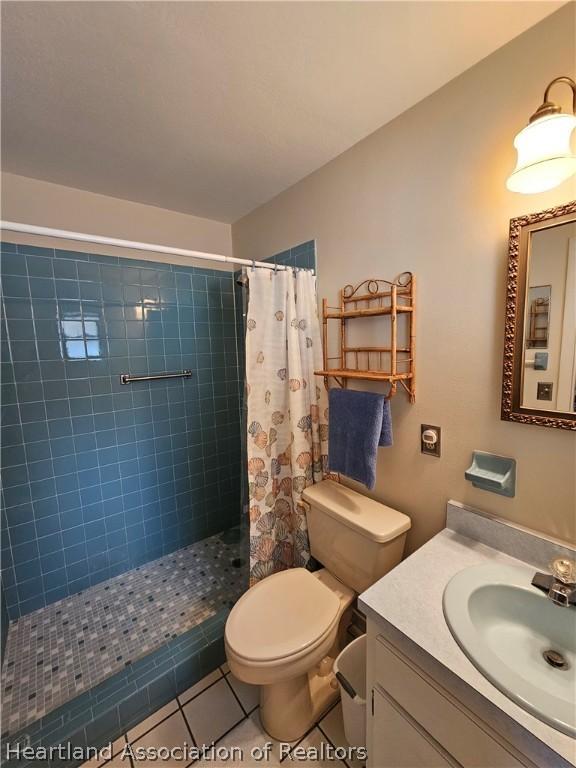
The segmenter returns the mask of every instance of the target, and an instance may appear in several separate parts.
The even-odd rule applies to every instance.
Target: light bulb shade
[[[552,189],[576,173],[576,157],[571,148],[571,136],[576,124],[576,116],[562,113],[549,115],[536,119],[516,135],[514,145],[517,151],[517,166],[506,182],[509,190],[522,193],[535,193]]]

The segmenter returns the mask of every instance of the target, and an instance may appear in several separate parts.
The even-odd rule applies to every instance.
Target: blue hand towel
[[[328,461],[330,470],[341,473],[373,489],[375,484],[377,455],[378,446],[392,446],[392,430],[390,402],[381,394],[342,389],[331,389],[329,395],[329,434]]]

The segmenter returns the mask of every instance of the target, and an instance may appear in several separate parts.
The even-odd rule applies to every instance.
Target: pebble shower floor
[[[10,625],[2,674],[3,728],[5,734],[15,732],[101,682],[143,656],[157,649],[169,640],[200,624],[223,607],[232,605],[246,588],[244,568],[240,567],[241,543],[226,543],[226,537],[218,534],[115,577],[84,591],[26,615]]]

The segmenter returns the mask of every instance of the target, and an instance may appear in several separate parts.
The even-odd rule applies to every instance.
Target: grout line
[[[132,747],[137,745],[138,741],[145,736],[153,732],[157,728],[179,712],[182,716],[186,728],[192,740],[193,745],[197,748],[198,746],[187,720],[176,697],[173,701],[175,701],[177,705],[177,709],[158,722],[151,728],[138,736],[138,738],[133,742],[129,741],[127,734],[124,735],[127,743]],[[197,761],[193,759],[190,763],[183,764],[183,768],[187,768]],[[132,767],[135,768],[131,754],[129,757]]]
[[[147,735],[157,727],[165,722],[171,717],[178,712],[179,708],[178,704],[177,699],[173,699],[175,700],[177,705],[177,708],[157,722],[147,730],[137,736],[137,738],[133,741],[130,740],[127,732],[125,735],[127,743],[131,745],[136,744],[143,736]],[[140,723],[138,723],[133,727],[136,727],[144,721],[140,721]],[[151,717],[156,713],[153,713],[147,717]],[[163,706],[167,706],[170,702],[169,702]],[[144,718],[145,720],[149,718]]]
[[[318,723],[318,728],[327,741],[336,749],[338,746],[330,738],[327,733],[323,729],[321,724],[328,714],[334,710],[338,705],[339,701],[337,701],[323,716],[321,720]],[[340,760],[345,764],[346,768],[352,768],[349,762],[344,759]],[[346,741],[346,745],[349,746],[347,742]]]
[[[202,694],[221,680],[224,677],[221,673],[221,677],[218,678],[197,693],[193,695],[180,706],[185,706],[193,700],[197,698]],[[181,694],[175,697],[180,707],[179,697],[183,695]],[[212,673],[207,673],[210,674]],[[202,681],[197,681],[200,682]]]
[[[131,768],[135,768],[134,763],[134,761],[131,754],[129,754],[128,757]],[[126,734],[125,733],[126,744],[128,744],[128,742]]]
[[[167,715],[137,737],[137,739],[133,742],[130,741],[127,734],[125,734],[127,740],[130,744],[135,743],[143,737],[143,736],[148,734],[158,726],[163,723],[175,714],[179,710],[181,711],[189,731],[195,743],[194,736],[190,729],[183,707],[192,701],[196,699],[221,680],[224,677],[222,676],[193,696],[183,704],[180,703],[178,695],[172,700],[177,704],[177,709]],[[164,706],[166,706],[171,702],[167,702]],[[152,716],[156,713],[152,713],[148,717]],[[140,724],[136,724],[135,728]]]
[[[186,727],[192,739],[194,746],[199,747],[193,733],[190,725],[181,705],[176,696],[175,702],[176,700],[177,708],[176,712],[180,712],[183,719]],[[172,713],[175,714],[177,713]]]
[[[123,734],[113,741],[116,741],[121,738],[125,739],[124,740],[124,746],[116,753],[111,756],[110,760],[105,761],[96,768],[104,768],[104,766],[108,765],[114,760],[119,757],[123,750],[125,746],[130,744],[126,733]],[[129,754],[128,758],[132,767],[134,768],[133,762],[131,757]],[[80,768],[84,768],[81,765]]]
[[[246,709],[243,705],[240,699],[234,690],[234,689],[230,682],[227,678],[229,676],[224,675],[223,679],[224,679],[226,683],[232,694],[236,700],[245,716],[248,717],[248,713]]]
[[[226,731],[212,743],[216,744],[238,726],[248,718],[244,710],[240,703],[241,710],[244,716],[236,722]],[[225,680],[225,676],[222,675],[221,677],[197,695],[191,698],[187,704],[191,701],[194,700],[218,683],[223,679]],[[177,702],[179,707],[186,722],[189,731],[194,739],[191,729],[191,727],[181,705]]]
[[[123,734],[125,743],[134,746],[145,736],[149,734],[180,711],[186,727],[196,748],[200,749],[189,722],[181,704],[177,697],[173,700],[176,704],[178,708],[156,723],[150,729],[139,735],[134,742],[130,741],[127,734]],[[336,748],[335,744],[321,727],[321,721],[337,706],[337,702],[330,709],[325,712],[320,720],[315,722],[305,734],[295,743],[291,747],[288,754],[279,762],[283,763],[290,759],[293,751],[298,746],[317,728],[325,739],[332,747]],[[212,743],[216,745],[255,712],[260,708],[257,705],[248,715],[239,701],[244,716],[235,723]],[[227,675],[222,675],[221,677],[198,694],[192,697],[189,702],[197,698],[222,679],[226,679]],[[108,764],[118,756],[119,752],[108,761],[98,768]],[[189,768],[195,761],[188,764],[183,768]],[[132,768],[134,768],[132,758],[129,756]],[[349,764],[343,761],[348,768],[350,768]],[[231,687],[230,683],[226,680],[228,687]]]
[[[289,759],[292,760],[291,756],[294,749],[300,745],[312,732],[318,725],[318,722],[314,722],[312,726],[306,732],[289,750],[289,754],[280,760],[281,764],[282,763]]]
[[[289,755],[288,755],[280,761],[282,763],[289,757],[294,749],[300,745],[310,734],[316,728],[318,728],[332,746],[335,746],[324,732],[320,727],[320,723],[327,715],[330,712],[338,705],[338,701],[324,712],[319,720],[315,722],[311,728],[304,734],[298,742],[291,747]]]
[[[245,716],[239,720],[231,727],[226,731],[217,739],[211,743],[215,745],[219,743],[222,739],[228,735],[237,727],[246,720],[249,719]],[[211,746],[210,744],[205,746]]]
[[[317,726],[320,732],[331,745],[336,748],[337,746],[330,738],[326,732],[322,729],[320,722],[319,722]]]
[[[341,701],[341,700],[342,699],[338,698],[337,699],[322,715],[322,716],[318,722],[320,722],[325,719],[325,718],[332,710],[336,708]]]

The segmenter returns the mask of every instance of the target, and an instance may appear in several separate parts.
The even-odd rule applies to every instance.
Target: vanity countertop
[[[416,650],[419,664],[434,677],[444,684],[447,689],[456,688],[455,695],[473,711],[482,708],[481,714],[488,723],[496,721],[500,730],[506,732],[512,743],[518,740],[522,742],[522,751],[538,765],[549,768],[576,764],[576,740],[556,730],[520,707],[502,693],[483,676],[469,660],[455,641],[444,619],[442,604],[443,593],[447,584],[456,573],[467,567],[490,562],[534,568],[533,564],[515,558],[447,527],[360,596],[359,605],[369,618],[379,623],[385,635],[402,650],[402,643],[407,642],[407,655]]]

